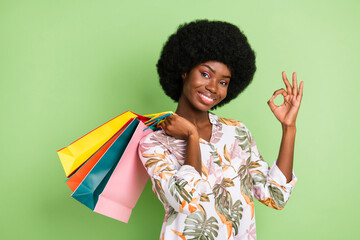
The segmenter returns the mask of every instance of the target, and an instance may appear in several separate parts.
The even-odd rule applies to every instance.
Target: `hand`
[[[291,86],[286,76],[285,72],[282,72],[282,77],[285,84],[287,90],[285,91],[283,88],[275,91],[273,95],[268,102],[269,107],[274,114],[276,118],[280,121],[283,126],[291,127],[295,127],[295,123],[298,111],[299,110],[303,93],[303,81],[301,81],[300,85],[298,90],[296,74],[297,73],[293,72],[293,86]],[[282,94],[284,98],[284,103],[278,106],[273,102],[277,95]]]
[[[160,126],[165,132],[167,134],[176,138],[176,139],[180,139],[187,140],[190,136],[194,136],[198,138],[198,133],[196,128],[195,125],[186,119],[176,114],[174,114],[165,118],[164,122],[161,123]]]

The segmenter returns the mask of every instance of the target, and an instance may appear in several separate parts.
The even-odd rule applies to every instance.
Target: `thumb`
[[[273,100],[275,98],[272,97],[267,103],[272,111],[274,108],[275,110],[276,106]]]

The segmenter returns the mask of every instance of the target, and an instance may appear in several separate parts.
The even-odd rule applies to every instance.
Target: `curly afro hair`
[[[190,72],[192,68],[200,64],[211,60],[221,62],[228,66],[231,73],[231,80],[228,87],[227,97],[215,107],[221,106],[229,102],[240,94],[250,83],[256,70],[255,61],[255,55],[249,44],[245,35],[235,25],[225,22],[220,21],[198,20],[193,21],[179,26],[176,32],[169,37],[163,48],[159,59],[156,66],[160,79],[160,83],[165,93],[176,102],[179,100],[182,89],[182,80],[181,75]]]

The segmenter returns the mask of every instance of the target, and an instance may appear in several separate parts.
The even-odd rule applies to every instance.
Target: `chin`
[[[200,104],[195,108],[201,111],[206,111],[206,112],[214,108],[217,108],[215,107],[219,104],[217,102],[216,104],[208,105]]]

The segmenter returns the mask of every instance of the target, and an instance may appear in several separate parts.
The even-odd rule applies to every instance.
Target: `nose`
[[[216,80],[214,79],[209,79],[209,80],[206,85],[205,88],[212,93],[216,93],[217,89],[217,87]]]

